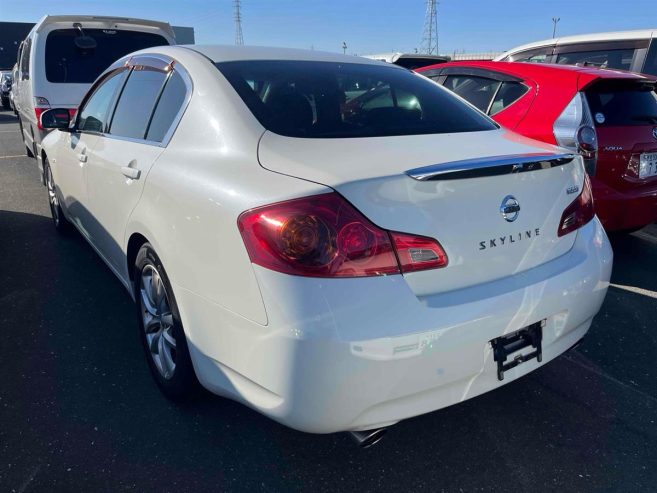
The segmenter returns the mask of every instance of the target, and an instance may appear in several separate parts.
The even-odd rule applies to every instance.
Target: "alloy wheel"
[[[55,185],[50,166],[46,166],[46,182],[48,193],[49,199],[49,203],[51,214],[56,226],[59,226],[60,220],[60,209]]]
[[[139,294],[140,298],[142,320],[149,352],[155,366],[162,377],[168,380],[173,377],[176,367],[176,340],[173,333],[173,318],[165,286],[156,268],[149,264],[144,267],[141,273]]]

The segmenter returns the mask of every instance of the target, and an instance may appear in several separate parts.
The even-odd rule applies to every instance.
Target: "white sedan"
[[[379,439],[382,429],[400,420],[455,404],[519,378],[575,346],[586,334],[608,288],[613,255],[607,237],[594,213],[590,188],[580,157],[511,133],[438,85],[405,69],[356,57],[297,50],[238,47],[155,47],[127,56],[108,68],[94,84],[70,125],[67,110],[53,109],[42,114],[44,127],[59,128],[44,140],[42,153],[55,228],[64,232],[74,224],[136,300],[144,349],[154,378],[167,397],[184,398],[201,385],[211,391],[239,401],[288,426],[317,434],[351,430],[365,446]]]

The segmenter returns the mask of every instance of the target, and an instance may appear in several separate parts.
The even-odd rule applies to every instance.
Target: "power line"
[[[421,52],[428,54],[438,54],[438,35],[437,12],[437,0],[426,0],[426,9],[424,29],[423,34]]]
[[[243,45],[244,43],[242,28],[241,5],[241,0],[234,0],[234,9],[235,31],[235,45]]]

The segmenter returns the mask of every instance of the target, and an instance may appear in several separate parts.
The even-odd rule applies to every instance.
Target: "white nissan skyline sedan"
[[[365,446],[377,441],[385,428],[401,420],[460,402],[522,377],[573,347],[585,336],[609,286],[613,254],[604,231],[594,213],[590,186],[580,156],[515,135],[436,83],[399,67],[357,57],[300,50],[210,46],[164,46],[140,51],[117,61],[96,80],[71,122],[66,108],[43,112],[43,127],[59,129],[43,140],[43,159],[52,215],[58,232],[76,227],[135,298],[144,350],[155,381],[169,398],[184,398],[201,386],[241,402],[292,428],[315,433],[350,431]]]

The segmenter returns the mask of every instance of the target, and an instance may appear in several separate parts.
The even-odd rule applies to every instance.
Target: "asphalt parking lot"
[[[35,161],[25,156],[16,118],[9,111],[0,115],[0,491],[206,491],[210,490],[289,491],[474,491],[478,490],[653,491],[657,488],[657,225],[614,241],[615,260],[613,284],[584,344],[519,381],[461,404],[400,423],[376,447],[360,451],[346,434],[319,436],[292,431],[236,403],[208,395],[191,404],[175,405],[163,398],[152,381],[138,339],[137,325],[131,300],[119,282],[78,234],[62,240],[52,227],[45,189],[40,185]]]

